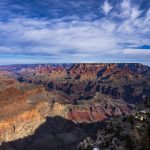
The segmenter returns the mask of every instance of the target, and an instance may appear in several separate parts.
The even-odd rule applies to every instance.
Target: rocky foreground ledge
[[[120,116],[112,117],[102,122],[92,123],[75,123],[67,119],[60,117],[45,117],[46,121],[42,124],[35,130],[34,134],[23,138],[21,138],[12,142],[6,142],[1,144],[0,150],[33,150],[50,150],[48,149],[55,150],[93,150],[108,150],[112,149],[119,150],[150,150],[150,102],[146,102],[146,103],[136,106],[130,115],[124,115]]]

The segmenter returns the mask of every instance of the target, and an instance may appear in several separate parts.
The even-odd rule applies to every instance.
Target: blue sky
[[[150,65],[150,0],[0,0],[0,64],[9,64],[32,63],[46,63],[93,62],[137,62]]]

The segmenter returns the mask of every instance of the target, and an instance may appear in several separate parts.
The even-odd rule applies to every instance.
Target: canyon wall
[[[70,120],[75,123],[92,123],[105,120],[113,116],[126,115],[130,114],[132,109],[132,105],[144,99],[144,96],[148,96],[150,92],[150,71],[149,67],[138,64],[70,64],[62,65],[58,64],[52,65],[22,65],[6,66],[0,67],[0,143],[7,142],[23,138],[34,134],[37,128],[46,122],[46,118],[59,116],[65,119]]]

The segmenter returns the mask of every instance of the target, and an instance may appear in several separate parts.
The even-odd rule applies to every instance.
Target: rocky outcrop
[[[1,143],[4,142],[12,141],[17,139],[26,137],[27,136],[32,135],[37,128],[45,121],[41,116],[36,110],[28,110],[9,119],[3,120],[0,121],[0,141]]]
[[[34,140],[30,149],[37,149],[37,142],[42,141],[41,144],[46,141],[40,139],[44,137],[49,141],[56,141],[59,139],[57,144],[54,145],[54,147],[65,145],[69,145],[71,150],[72,149],[71,145],[75,145],[85,137],[89,135],[88,130],[83,132],[82,126],[78,126],[77,124],[81,125],[81,123],[93,123],[106,120],[111,117],[130,114],[132,107],[126,102],[133,103],[143,100],[143,95],[149,96],[150,87],[149,89],[150,82],[149,78],[150,72],[148,67],[138,64],[73,64],[61,65],[56,64],[52,65],[20,65],[9,67],[11,66],[0,67],[0,143],[9,142],[27,137],[24,148],[30,144],[30,138]],[[64,130],[62,133],[59,127],[60,125],[58,120],[57,128],[55,132],[53,132],[54,124],[50,120],[51,125],[47,124],[47,118],[55,118],[57,115],[69,121],[69,126],[75,129]],[[44,128],[42,130],[46,136],[42,134],[42,132],[34,134],[44,123]],[[82,133],[81,138],[77,139],[78,133]],[[45,133],[50,131],[50,137]],[[17,149],[16,145],[11,148]],[[59,132],[55,133],[59,129]],[[71,141],[67,143],[70,139]],[[46,142],[46,144],[50,145]]]
[[[47,117],[45,122],[37,129],[35,131],[34,135],[30,136],[10,142],[4,143],[1,144],[0,149],[1,150],[9,150],[7,149],[16,150],[21,150],[19,149],[26,150],[43,150],[41,149],[47,150],[51,149],[52,150],[59,150],[57,149],[68,150],[66,149],[76,150],[77,148],[78,143],[89,135],[88,133],[89,129],[88,130],[89,126],[88,125],[84,125],[76,124],[71,121],[68,120],[61,117],[57,117],[51,118],[52,117]],[[92,129],[93,133],[96,133],[96,129],[94,128],[98,125],[97,124],[93,124],[90,129],[90,132]]]
[[[150,146],[149,143],[150,138],[149,133],[149,125],[150,121],[149,112],[149,101],[145,100],[142,107],[139,105],[134,109],[130,115],[126,115],[114,117],[112,117],[102,122],[92,123],[88,124],[84,123],[77,124],[71,121],[58,116],[52,117],[45,117],[48,111],[43,114],[42,110],[48,106],[47,103],[42,103],[36,107],[33,114],[33,109],[30,113],[31,118],[28,117],[28,121],[33,118],[39,114],[44,119],[44,123],[43,123],[35,130],[34,134],[14,141],[1,143],[0,150],[21,150],[19,149],[26,150],[43,150],[41,149],[47,150],[51,149],[52,150],[56,150],[60,149],[65,150],[71,149],[72,150],[91,150],[95,148],[100,149],[113,149],[120,150],[120,149],[124,150],[129,149],[129,150],[136,149],[138,150],[143,149],[149,149]],[[16,129],[12,131],[15,134]],[[28,123],[30,129],[30,121]],[[33,130],[26,130],[30,132]]]
[[[33,66],[22,69],[17,73],[17,77],[19,81],[23,82],[23,81],[36,84],[41,84],[45,86],[49,90],[57,90],[62,91],[69,95],[71,95],[74,100],[83,99],[88,99],[94,96],[95,93],[98,92],[108,95],[114,98],[120,98],[130,103],[134,104],[138,102],[142,99],[142,95],[150,93],[150,68],[141,64],[73,64],[69,64],[65,66],[59,65],[38,65],[34,67]]]
[[[96,135],[98,135],[97,136],[96,140],[90,137],[86,138],[81,142],[80,143],[78,147],[79,149],[86,150],[87,150],[89,146],[91,150],[95,147],[105,150],[107,149],[126,150],[138,150],[143,149],[147,150],[150,149],[150,133],[149,135],[150,129],[150,107],[148,98],[145,102],[145,103],[140,104],[134,108],[134,109],[130,115],[123,116],[119,116],[114,118],[113,117],[103,122],[102,122]]]
[[[25,137],[29,135],[32,135],[38,126],[39,127],[44,121],[45,123],[45,118],[49,116],[51,117],[60,116],[67,119],[71,120],[77,123],[87,122],[88,123],[94,122],[101,121],[111,116],[117,116],[126,113],[126,114],[130,113],[130,108],[129,110],[126,104],[123,105],[118,102],[114,103],[112,103],[112,105],[98,103],[98,102],[94,101],[89,104],[75,105],[69,104],[65,104],[57,102],[50,103],[46,102],[39,102],[33,105],[34,104],[25,104],[30,106],[28,106],[25,111],[20,110],[20,112],[16,112],[17,107],[13,110],[9,110],[12,116],[9,117],[5,115],[5,118],[1,119],[0,122],[0,142],[6,141],[10,141]],[[26,106],[22,104],[21,104],[20,105],[21,106]],[[19,101],[18,104],[19,105]]]
[[[78,101],[74,101],[73,98],[76,96],[68,95],[61,91],[48,91],[41,85],[37,85],[24,82],[23,83],[16,80],[13,76],[11,77],[6,73],[0,74],[1,84],[4,87],[0,91],[0,142],[6,142],[16,140],[33,134],[36,129],[42,124],[46,121],[45,118],[50,117],[60,116],[66,119],[71,120],[76,123],[80,123],[85,122],[89,123],[94,122],[101,121],[111,116],[115,116],[123,114],[129,114],[130,110],[129,106],[123,101],[119,99],[113,99],[110,97],[99,93],[95,93],[93,97],[90,100],[82,99]]]

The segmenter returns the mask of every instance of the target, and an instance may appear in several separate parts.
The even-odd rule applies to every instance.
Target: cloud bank
[[[93,1],[87,0],[85,1],[81,0],[79,1],[69,0],[65,2],[61,0],[57,0],[54,2],[51,0],[45,0],[41,2],[34,0],[35,3],[28,1],[20,3],[15,0],[2,0],[0,3],[0,61],[1,65],[7,59],[2,56],[6,55],[9,57],[10,63],[24,63],[21,61],[26,60],[33,63],[40,62],[42,63],[47,62],[100,62],[139,62],[147,64],[150,64],[149,58],[150,54],[150,2],[143,0],[121,0],[117,1],[109,0],[100,1],[94,0]],[[26,56],[26,59],[21,57],[20,55]],[[17,57],[20,56],[20,59]]]

